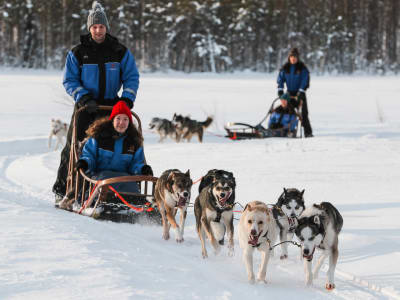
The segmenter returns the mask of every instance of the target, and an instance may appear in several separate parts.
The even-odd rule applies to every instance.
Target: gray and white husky
[[[180,135],[177,131],[175,126],[170,120],[158,118],[153,118],[149,124],[149,128],[154,130],[159,134],[160,138],[159,142],[163,142],[168,136],[177,142],[181,141],[180,140]]]
[[[331,290],[335,288],[334,278],[334,274],[339,254],[338,249],[338,236],[343,226],[343,218],[337,209],[330,202],[322,202],[319,204],[315,204],[304,211],[298,220],[298,225],[295,231],[296,236],[300,239],[302,255],[304,260],[304,265],[306,277],[306,284],[311,285],[314,279],[318,277],[319,271],[325,259],[329,256],[329,268],[327,274],[328,276],[327,281],[325,286],[327,290]],[[313,256],[316,248],[323,250],[323,252],[312,272],[311,272]]]
[[[65,141],[67,138],[68,128],[68,124],[64,122],[59,119],[51,119],[51,129],[48,140],[48,147],[50,150],[51,146],[52,136],[56,137],[56,142],[54,150],[57,150],[60,145],[61,149],[64,145]]]
[[[281,259],[288,259],[288,246],[286,241],[291,241],[293,237],[295,229],[297,225],[297,219],[305,209],[303,194],[304,194],[304,190],[301,191],[297,189],[293,188],[285,189],[278,199],[277,203],[273,206],[272,212],[277,225],[280,239],[282,252],[280,258]]]

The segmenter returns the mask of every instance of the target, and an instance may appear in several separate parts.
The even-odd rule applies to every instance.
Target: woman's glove
[[[80,159],[82,160],[78,160],[76,166],[76,168],[75,168],[77,172],[80,168],[81,169],[85,172],[88,168],[88,163],[84,160]]]
[[[146,175],[153,176],[153,171],[151,167],[152,166],[146,165],[144,165],[141,170],[142,175]]]

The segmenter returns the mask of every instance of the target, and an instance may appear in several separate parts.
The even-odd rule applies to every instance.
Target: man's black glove
[[[153,176],[153,171],[151,167],[152,166],[146,165],[144,165],[141,170],[142,175],[146,175]]]
[[[300,90],[297,94],[297,97],[299,101],[302,100],[304,101],[305,99],[305,93],[301,91]]]
[[[120,100],[124,101],[130,109],[132,109],[134,105],[133,101],[128,98],[124,97],[121,97]]]
[[[283,94],[284,93],[283,90],[278,90],[278,97],[280,98]]]
[[[97,109],[97,104],[95,100],[93,98],[91,94],[86,94],[82,96],[78,103],[78,105],[80,108],[84,106],[88,107],[86,109],[89,114],[93,114],[96,113]]]
[[[75,168],[77,172],[80,168],[81,169],[85,172],[88,168],[88,164],[85,160],[79,159],[81,160],[78,160]]]

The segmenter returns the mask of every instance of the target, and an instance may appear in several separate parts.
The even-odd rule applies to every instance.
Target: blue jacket
[[[143,147],[138,148],[133,154],[123,153],[123,142],[126,137],[125,135],[114,141],[114,148],[112,152],[99,147],[97,140],[93,138],[88,139],[84,146],[80,159],[85,160],[88,164],[88,173],[97,173],[106,170],[125,172],[134,175],[141,175],[141,170],[144,164],[144,156]]]
[[[284,111],[283,107],[278,107],[271,115],[268,124],[268,128],[274,129],[281,128],[289,128],[289,131],[293,131],[296,129],[298,122],[297,116],[293,113],[288,112],[290,111]],[[290,124],[290,129],[289,127]]]
[[[139,75],[134,57],[126,47],[119,43],[117,39],[107,34],[104,43],[98,44],[91,39],[90,34],[81,36],[81,44],[75,47],[68,53],[64,71],[63,84],[68,94],[72,96],[75,102],[79,102],[82,96],[89,93],[96,99],[101,100],[115,100],[120,89],[123,85],[122,97],[135,101],[139,83]]]
[[[310,80],[309,72],[306,66],[301,62],[294,64],[290,64],[288,61],[281,69],[278,75],[277,84],[278,82],[278,90],[284,90],[284,84],[286,83],[287,90],[293,94],[297,93],[298,91],[305,92],[309,85],[309,78]]]

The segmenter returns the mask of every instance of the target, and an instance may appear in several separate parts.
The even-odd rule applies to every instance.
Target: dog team
[[[185,140],[188,142],[190,142],[193,136],[197,135],[199,142],[202,142],[205,129],[209,127],[213,121],[213,117],[208,116],[206,120],[202,122],[194,120],[187,116],[179,115],[175,113],[173,117],[172,121],[166,119],[158,118],[153,118],[149,124],[149,128],[155,131],[160,137],[159,142],[163,142],[168,136],[175,141],[178,142]]]
[[[249,202],[245,207],[241,215],[238,227],[239,244],[243,251],[243,261],[247,270],[248,280],[252,285],[255,281],[267,283],[266,276],[268,262],[273,252],[273,248],[281,244],[281,261],[288,258],[287,244],[291,243],[301,247],[301,256],[304,261],[305,277],[306,285],[312,285],[313,279],[317,278],[320,269],[325,259],[329,256],[329,265],[325,289],[330,290],[335,289],[334,274],[338,258],[338,237],[343,225],[343,218],[337,209],[329,202],[323,202],[306,208],[303,196],[304,192],[294,188],[284,189],[273,208],[260,201]],[[234,256],[234,238],[233,209],[235,205],[235,196],[236,182],[232,172],[214,169],[209,171],[202,177],[199,187],[199,193],[194,202],[194,211],[196,222],[196,228],[201,244],[202,257],[207,259],[206,238],[210,242],[215,254],[218,254],[227,239],[228,256]],[[154,200],[162,216],[163,238],[167,241],[170,237],[170,226],[174,231],[176,241],[181,244],[184,240],[184,227],[193,184],[189,170],[185,173],[175,169],[164,171],[156,183]],[[256,249],[261,253],[261,262],[256,278],[253,269],[253,256]],[[322,254],[312,271],[312,265],[315,249],[322,250]],[[175,219],[178,209],[180,213],[179,226]],[[299,240],[301,244],[291,241],[294,234]],[[281,240],[277,244],[278,235]]]

